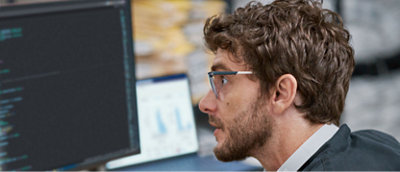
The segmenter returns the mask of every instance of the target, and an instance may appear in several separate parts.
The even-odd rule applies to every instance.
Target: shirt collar
[[[330,124],[331,125],[325,124],[309,138],[290,156],[282,165],[277,171],[296,171],[315,153],[316,153],[319,148],[323,145],[337,132],[339,128],[336,125]]]

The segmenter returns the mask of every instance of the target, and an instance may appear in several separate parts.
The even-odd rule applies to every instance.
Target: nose
[[[217,106],[216,105],[216,97],[212,91],[210,90],[205,97],[202,98],[199,103],[199,109],[204,113],[209,114],[215,111]]]

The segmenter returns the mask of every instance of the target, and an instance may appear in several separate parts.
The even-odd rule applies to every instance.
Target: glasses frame
[[[210,71],[212,72],[208,72],[209,81],[212,89],[216,97],[217,98],[218,98],[218,94],[214,83],[214,76],[217,75],[244,75],[253,74],[253,72],[251,71]]]

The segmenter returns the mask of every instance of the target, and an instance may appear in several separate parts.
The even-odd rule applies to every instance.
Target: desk
[[[161,160],[149,163],[132,166],[114,170],[121,171],[262,171],[263,169],[258,166],[249,165],[239,161],[229,162],[227,163],[218,161],[214,156],[209,156],[201,157],[196,154],[189,154],[191,155],[186,155],[170,159]]]

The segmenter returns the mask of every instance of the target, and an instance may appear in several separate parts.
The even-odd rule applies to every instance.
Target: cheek
[[[231,92],[228,94],[223,95],[222,99],[221,99],[223,103],[224,108],[229,111],[233,113],[234,113],[242,107],[246,102],[244,97],[245,96],[239,93],[241,92]]]
[[[236,97],[234,96],[229,96],[229,99],[225,99],[225,102],[223,103],[225,110],[231,114],[231,115],[228,116],[235,116],[240,112],[241,112],[249,105],[249,101],[248,101],[242,97],[244,96],[237,95]]]

